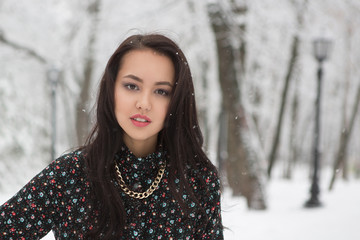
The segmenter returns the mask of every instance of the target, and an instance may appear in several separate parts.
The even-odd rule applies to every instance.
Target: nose
[[[143,111],[147,111],[151,110],[151,105],[150,94],[144,93],[140,95],[136,103],[136,108]]]

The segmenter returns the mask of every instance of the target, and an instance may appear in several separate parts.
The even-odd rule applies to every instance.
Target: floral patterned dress
[[[0,239],[4,240],[33,239],[40,239],[52,230],[56,239],[85,239],[85,234],[93,228],[92,210],[90,189],[90,185],[85,172],[84,156],[80,150],[72,153],[65,155],[54,161],[35,177],[12,198],[0,207]],[[165,172],[157,189],[146,199],[135,199],[130,197],[123,192],[115,180],[114,184],[118,187],[125,205],[127,217],[126,227],[122,239],[223,239],[220,204],[220,183],[216,172],[211,171],[206,168],[201,168],[200,170],[188,169],[187,178],[194,191],[195,195],[200,199],[199,203],[205,212],[199,211],[199,207],[186,193],[182,196],[190,210],[186,216],[179,205],[170,192],[168,172]],[[149,187],[156,176],[160,165],[163,164],[163,153],[157,152],[151,154],[144,158],[136,158],[126,147],[116,155],[115,160],[124,179],[132,191],[143,192]],[[206,187],[202,187],[199,183],[201,177],[206,183]],[[206,226],[202,225],[204,219],[208,219]]]

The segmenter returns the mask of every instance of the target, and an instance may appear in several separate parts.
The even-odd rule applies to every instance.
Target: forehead
[[[173,63],[169,57],[165,55],[153,50],[153,49],[146,48],[144,49],[136,50],[132,50],[124,55],[121,61],[119,68],[119,75],[133,74],[143,79],[150,79],[160,81],[165,81],[165,80],[173,82],[175,75],[175,71]]]

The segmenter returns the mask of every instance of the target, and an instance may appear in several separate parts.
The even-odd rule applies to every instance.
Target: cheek
[[[119,96],[121,95],[116,95],[115,98],[115,113],[117,116],[122,114],[126,111],[127,111],[127,107],[128,109],[130,105],[128,102],[126,98]]]
[[[128,106],[130,104],[131,100],[130,96],[124,91],[119,90],[115,92],[115,108],[117,108],[117,106],[122,106],[120,107]]]

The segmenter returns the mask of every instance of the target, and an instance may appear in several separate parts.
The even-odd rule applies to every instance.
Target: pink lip
[[[147,126],[151,123],[151,119],[148,117],[143,115],[137,114],[130,117],[130,118],[133,124],[138,127],[143,127]],[[145,122],[137,120],[139,119],[141,119],[145,120]]]

